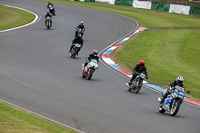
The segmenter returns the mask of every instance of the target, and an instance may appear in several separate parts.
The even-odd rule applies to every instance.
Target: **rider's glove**
[[[172,87],[170,86],[169,85],[169,90],[172,91]]]

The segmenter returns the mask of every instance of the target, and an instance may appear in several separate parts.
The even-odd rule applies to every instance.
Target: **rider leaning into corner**
[[[76,36],[72,42],[71,49],[70,47],[69,54],[76,43],[77,45],[77,43],[82,46],[80,48],[77,52],[77,56],[78,54],[78,53],[82,47],[83,46],[83,42],[82,35],[80,33],[77,37]]]
[[[99,60],[98,51],[96,50],[94,50],[93,53],[89,54],[90,55],[86,58],[86,62],[84,63],[84,67],[87,66],[88,63],[91,62],[92,59],[96,59],[98,64]]]
[[[185,90],[183,83],[184,80],[182,76],[178,76],[176,80],[172,81],[170,85],[169,85],[167,89],[165,89],[161,98],[161,103],[163,103],[165,99],[165,97],[166,99],[168,95],[172,93],[175,88],[176,84],[177,85],[184,88]]]
[[[75,33],[75,38],[78,34],[78,29],[82,29],[80,30],[85,31],[85,28],[83,20],[82,22],[81,20],[80,24],[77,25]],[[82,37],[84,33],[82,31]]]
[[[46,18],[49,17],[51,18],[50,20],[50,24],[52,27],[52,19],[51,21],[52,18],[52,17],[48,11],[46,15],[45,14],[45,19],[46,19],[45,22],[45,26],[47,26],[47,19]]]
[[[137,76],[138,75],[144,72],[147,80],[148,78],[148,76],[147,69],[145,65],[145,61],[144,60],[140,60],[139,64],[135,64],[137,65],[133,68],[133,75],[129,83],[129,87],[130,86],[132,82]]]

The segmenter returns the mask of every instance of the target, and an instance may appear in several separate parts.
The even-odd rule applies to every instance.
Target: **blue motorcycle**
[[[167,97],[162,104],[161,102],[158,108],[158,110],[160,113],[164,113],[165,111],[170,112],[171,116],[175,116],[179,110],[180,106],[186,97],[186,93],[183,87],[178,86],[176,85],[175,87]],[[158,98],[159,103],[161,100],[161,98]],[[190,93],[188,90],[187,93]]]

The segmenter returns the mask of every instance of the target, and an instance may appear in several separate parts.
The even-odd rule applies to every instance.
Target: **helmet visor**
[[[140,67],[144,67],[144,64],[139,64]]]
[[[178,84],[180,85],[184,82],[183,81],[178,80]]]

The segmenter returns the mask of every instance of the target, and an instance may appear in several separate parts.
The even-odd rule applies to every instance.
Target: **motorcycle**
[[[184,88],[176,85],[174,89],[174,90],[171,91],[171,94],[168,95],[166,99],[165,99],[163,103],[160,103],[159,108],[158,106],[158,110],[160,113],[164,113],[165,111],[170,112],[171,117],[172,116],[174,116],[178,113],[180,106],[186,97],[186,91],[185,93]],[[162,101],[161,98],[158,98],[159,103],[160,102]],[[190,93],[190,91],[187,91],[187,93]]]
[[[49,12],[54,16],[55,16],[55,10],[52,5],[49,5],[48,8],[49,8]]]
[[[51,21],[51,17],[47,17],[45,21],[47,28],[48,29],[50,29],[51,25],[52,27],[51,23],[52,19]]]
[[[76,58],[74,57],[76,56],[79,49],[80,49],[81,45],[77,43],[76,45],[75,43],[70,53],[72,58]]]
[[[130,85],[128,84],[130,83],[126,83],[126,86],[129,88],[128,91],[132,91],[137,94],[140,90],[142,86],[143,81],[145,77],[145,74],[141,73],[142,74],[137,75],[135,79],[134,79]]]
[[[82,69],[82,77],[88,79],[86,80],[90,80],[95,70],[98,69],[98,63],[96,59],[92,59],[91,62],[89,62],[84,68],[84,64],[83,62]]]

